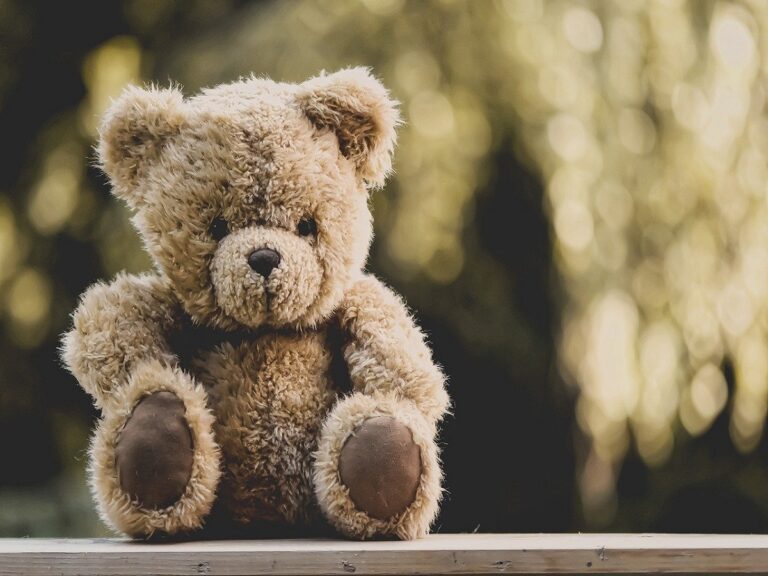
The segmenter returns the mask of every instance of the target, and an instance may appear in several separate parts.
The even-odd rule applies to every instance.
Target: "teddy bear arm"
[[[90,481],[102,519],[115,529],[136,537],[146,537],[154,533],[174,534],[199,530],[213,504],[220,473],[220,452],[213,435],[213,416],[207,406],[207,394],[194,378],[182,370],[167,341],[167,335],[180,319],[179,308],[166,280],[156,275],[119,275],[111,284],[95,284],[85,292],[74,315],[73,329],[64,338],[63,359],[85,390],[91,394],[102,411],[91,445],[89,464]]]
[[[436,514],[441,495],[441,474],[436,440],[437,423],[446,411],[449,403],[442,373],[434,363],[421,331],[417,328],[401,299],[373,277],[367,276],[358,280],[347,293],[338,313],[345,336],[343,351],[354,393],[340,399],[324,423],[315,461],[315,489],[321,507],[332,524],[349,536],[360,538],[388,535],[409,539],[425,535]]]
[[[379,396],[384,395],[412,402],[430,424],[434,425],[442,418],[449,406],[449,399],[444,387],[445,377],[433,360],[422,331],[417,327],[402,299],[373,276],[365,276],[356,282],[348,292],[340,310],[341,324],[347,338],[343,352],[354,390],[367,395]]]
[[[132,370],[143,361],[159,362],[164,365],[174,366],[177,361],[166,340],[166,334],[176,320],[177,306],[166,280],[156,275],[132,275],[120,274],[110,284],[98,283],[90,287],[83,295],[73,317],[73,327],[63,338],[62,355],[63,361],[85,390],[92,396],[99,407],[103,407],[114,390],[126,383]]]

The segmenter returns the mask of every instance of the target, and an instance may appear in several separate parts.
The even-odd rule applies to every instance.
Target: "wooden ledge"
[[[79,540],[51,539],[0,539],[0,575],[149,575],[316,575],[497,574],[613,574],[666,573],[685,574],[768,573],[768,536],[705,535],[615,534],[478,534],[474,535],[436,535],[413,542],[354,542],[339,540],[294,540],[206,541],[165,544],[149,544],[116,539]]]

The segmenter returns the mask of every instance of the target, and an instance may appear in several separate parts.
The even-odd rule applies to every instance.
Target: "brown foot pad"
[[[402,512],[414,501],[421,474],[421,459],[419,447],[414,443],[410,430],[392,417],[382,416],[368,419],[360,425],[346,441],[341,451],[339,467],[342,482],[349,490],[350,496],[355,505],[370,516],[380,520],[386,520]]]
[[[191,474],[193,458],[193,444],[191,434],[185,419],[185,408],[183,402],[172,392],[157,392],[145,397],[138,403],[119,436],[116,448],[116,461],[121,487],[145,508],[164,508],[176,502],[184,493]]]

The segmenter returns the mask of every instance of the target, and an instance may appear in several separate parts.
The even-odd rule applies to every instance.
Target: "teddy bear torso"
[[[185,369],[192,373],[208,392],[209,406],[215,416],[215,434],[223,454],[223,477],[219,487],[217,507],[225,509],[229,518],[242,525],[260,522],[306,526],[319,517],[312,482],[312,455],[316,448],[321,425],[336,399],[349,388],[347,371],[341,352],[340,332],[332,322],[313,331],[293,332],[272,330],[259,333],[225,334],[183,327],[184,341],[177,342],[177,352]]]

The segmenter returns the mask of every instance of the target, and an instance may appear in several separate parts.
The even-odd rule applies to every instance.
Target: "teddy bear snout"
[[[281,255],[276,251],[269,248],[260,248],[251,252],[248,256],[248,263],[252,270],[256,272],[266,279],[270,274],[281,262]]]
[[[273,325],[295,322],[301,315],[306,313],[319,297],[323,288],[323,268],[311,244],[297,234],[284,229],[252,226],[235,230],[221,240],[212,256],[211,269],[211,279],[217,304],[227,316],[248,327],[258,327],[267,322]]]

